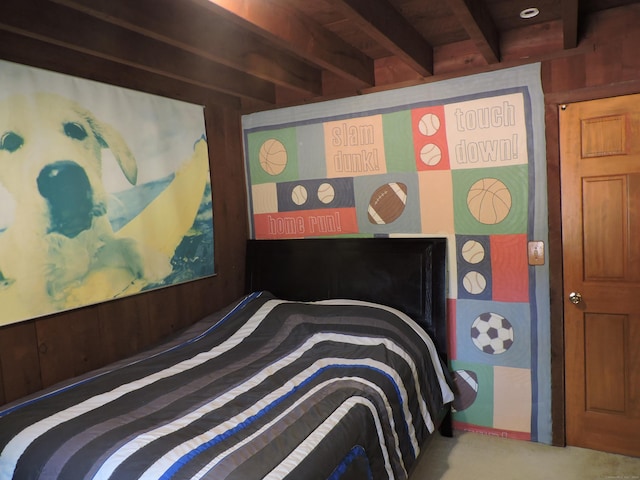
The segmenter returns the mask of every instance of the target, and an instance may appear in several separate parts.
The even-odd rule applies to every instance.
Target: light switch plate
[[[545,253],[544,242],[540,241],[529,241],[528,244],[528,259],[529,265],[544,265],[545,261]]]

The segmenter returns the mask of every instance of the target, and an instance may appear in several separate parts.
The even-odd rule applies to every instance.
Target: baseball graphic
[[[402,183],[391,182],[381,186],[375,190],[370,200],[368,207],[368,219],[373,224],[384,225],[394,221],[403,213],[407,200],[407,186]]]
[[[467,206],[472,215],[481,223],[489,225],[494,225],[500,223],[506,218],[510,211],[512,203],[511,193],[505,185],[500,180],[493,178],[484,178],[474,183],[469,190],[467,197]]]
[[[420,154],[420,158],[423,163],[428,166],[432,166],[436,165],[441,161],[442,157],[442,153],[439,147],[435,144],[429,143],[422,147]]]
[[[270,175],[275,176],[283,172],[287,164],[287,152],[283,144],[279,141],[273,138],[265,141],[260,148],[259,153],[259,158],[260,164],[263,170]]]
[[[463,278],[463,286],[468,293],[476,295],[481,293],[485,290],[486,286],[486,280],[484,276],[480,273],[476,271],[469,271]]]
[[[334,200],[335,196],[335,191],[333,186],[329,183],[322,183],[318,188],[317,192],[317,196],[320,201],[325,204],[329,204]]]
[[[437,133],[440,128],[440,121],[439,117],[435,114],[431,113],[426,113],[428,114],[423,115],[418,124],[418,128],[421,134],[427,136],[431,136]]]
[[[304,204],[307,200],[308,195],[307,190],[304,186],[300,185],[296,185],[292,191],[291,198],[294,203],[299,206]]]
[[[485,251],[483,245],[479,242],[475,240],[467,240],[462,247],[461,251],[463,259],[467,262],[471,264],[477,264],[481,262],[485,257]]]

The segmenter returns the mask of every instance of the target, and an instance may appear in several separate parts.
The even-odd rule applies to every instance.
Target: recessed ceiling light
[[[520,17],[524,19],[527,19],[532,18],[536,16],[540,13],[538,8],[534,7],[530,7],[530,8],[523,9],[520,13]]]

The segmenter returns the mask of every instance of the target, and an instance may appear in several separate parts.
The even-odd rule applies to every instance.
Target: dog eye
[[[65,135],[71,138],[78,140],[84,140],[88,135],[84,127],[77,123],[73,122],[69,122],[64,124],[64,131]]]
[[[0,139],[0,150],[5,150],[12,153],[19,149],[24,143],[24,139],[19,135],[12,131],[4,133]]]

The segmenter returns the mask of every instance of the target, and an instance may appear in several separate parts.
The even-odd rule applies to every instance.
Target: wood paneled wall
[[[6,403],[55,383],[133,354],[233,301],[244,292],[244,258],[248,227],[239,107],[220,104],[206,92],[160,77],[104,61],[89,60],[74,52],[42,44],[12,51],[5,45],[0,48],[0,58],[86,77],[204,105],[210,160],[214,215],[214,248],[216,275],[212,277],[21,323],[0,327],[0,404]]]
[[[241,294],[244,275],[244,246],[247,235],[246,200],[238,106],[192,87],[119,65],[30,40],[17,50],[14,37],[0,41],[0,58],[34,65],[206,105],[206,113],[214,202],[216,277],[139,295],[41,319],[0,328],[0,403],[7,402],[63,379],[128,355],[228,303]],[[564,445],[564,368],[562,266],[560,200],[560,163],[558,137],[558,107],[564,103],[640,92],[640,56],[636,53],[640,40],[640,4],[601,13],[590,21],[577,48],[565,51],[562,56],[543,60],[542,76],[545,93],[549,213],[549,258],[551,273],[551,321],[553,443]]]
[[[558,110],[563,104],[640,92],[640,58],[637,47],[640,43],[640,4],[610,10],[602,13],[589,22],[578,48],[568,51],[566,56],[543,62],[542,75],[545,103],[549,216],[549,259],[551,272],[550,285],[551,313],[551,351],[553,444],[565,445],[564,416],[564,366],[563,303],[561,198],[560,183],[559,119]]]

